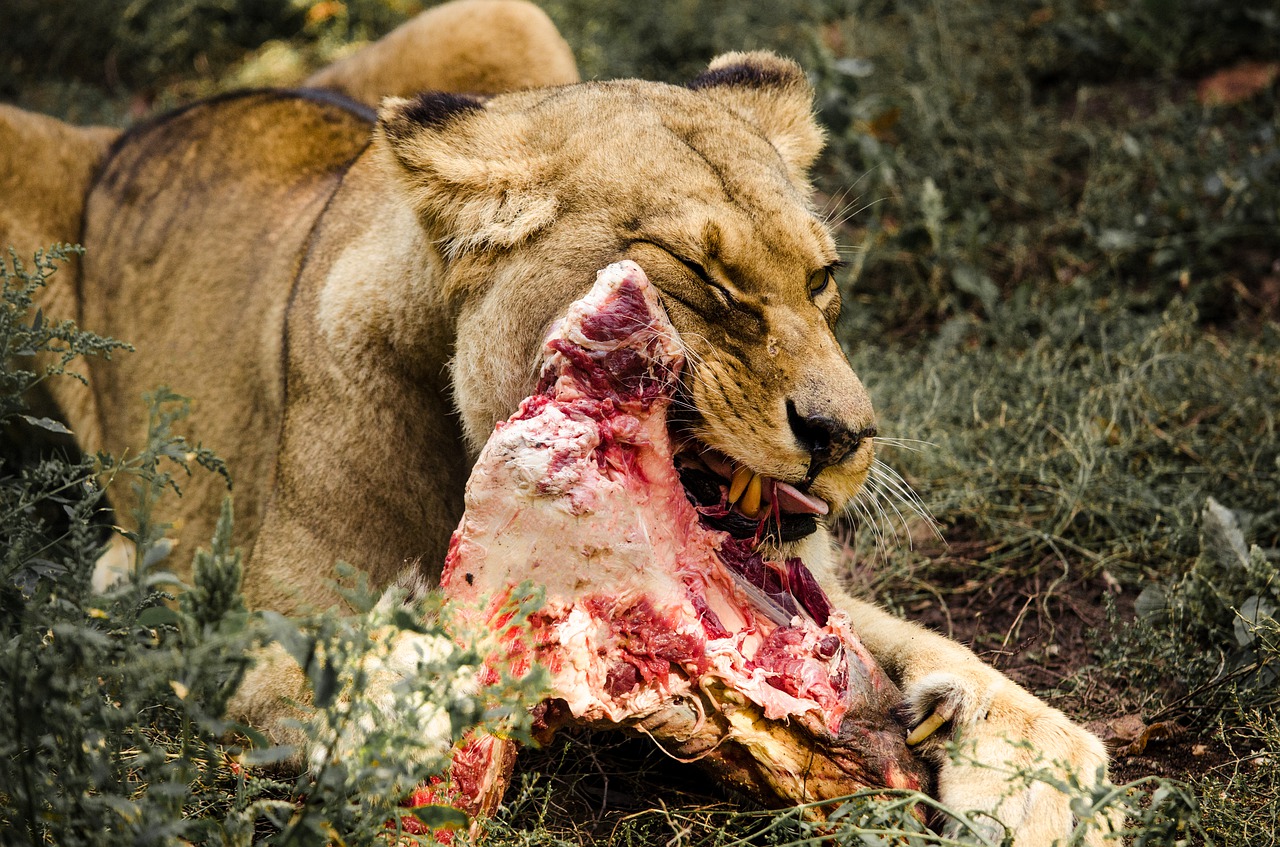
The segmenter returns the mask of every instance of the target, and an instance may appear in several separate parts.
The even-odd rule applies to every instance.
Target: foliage
[[[990,540],[995,561],[1085,560],[1094,573],[1103,568],[1132,581],[1163,570],[1157,563],[1195,558],[1199,510],[1206,492],[1255,513],[1254,530],[1263,546],[1280,545],[1280,517],[1275,498],[1280,479],[1280,372],[1276,366],[1277,331],[1269,329],[1258,338],[1221,338],[1202,330],[1194,309],[1176,302],[1158,315],[1068,296],[1056,304],[1003,302],[988,322],[959,318],[947,325],[928,349],[863,352],[854,358],[873,395],[892,397],[882,407],[881,431],[889,437],[930,439],[924,450],[894,451],[893,460],[923,493],[930,510],[951,525]]]
[[[304,25],[305,9],[289,0],[136,0],[126,3],[97,0],[52,4],[29,0],[13,0],[8,6],[8,18],[18,24],[9,32],[7,45],[13,50],[4,61],[0,90],[12,94],[21,83],[50,76],[84,80],[103,80],[112,86],[154,85],[163,78],[223,65],[241,52],[283,33],[295,33]]]
[[[791,0],[745,3],[728,0],[665,0],[643,4],[594,0],[548,0],[542,4],[573,48],[584,78],[636,78],[682,83],[694,78],[716,54],[733,50],[772,49],[804,59],[814,51],[814,23],[834,18],[848,4],[842,0]]]
[[[1272,710],[1249,710],[1242,717],[1234,718],[1231,726],[1218,726],[1217,733],[1228,738],[1231,757],[1225,766],[1196,780],[1195,788],[1202,799],[1203,824],[1209,836],[1224,845],[1242,844],[1274,847],[1278,834],[1276,823],[1280,818],[1280,768],[1276,765],[1280,750],[1280,717]]]
[[[122,843],[168,843],[180,832],[196,832],[200,823],[182,821],[195,785],[222,766],[216,745],[217,717],[246,662],[247,616],[238,598],[239,562],[227,549],[231,518],[225,514],[212,554],[204,554],[195,592],[175,610],[163,604],[176,578],[153,567],[163,555],[162,530],[144,509],[130,538],[138,545],[139,563],[133,578],[100,592],[93,588],[93,564],[104,548],[96,514],[105,508],[105,487],[96,480],[125,473],[153,491],[175,484],[162,459],[184,466],[191,448],[168,428],[178,415],[166,391],[150,398],[154,427],[147,447],[127,462],[50,456],[29,467],[0,466],[0,534],[4,539],[4,640],[0,655],[7,706],[0,721],[0,785],[6,786],[6,843],[101,844],[110,832]],[[71,251],[58,247],[37,255],[30,270],[15,258],[2,272],[5,302],[0,406],[8,417],[54,431],[66,431],[59,423],[26,415],[22,392],[52,378],[66,378],[68,365],[79,355],[108,354],[125,345],[81,331],[68,321],[49,323],[32,303],[37,291]],[[63,527],[41,519],[38,509],[49,502],[62,508],[66,519]],[[196,448],[201,462],[214,464],[208,452]]]
[[[26,404],[23,397],[53,377],[63,375],[86,383],[84,375],[65,370],[76,358],[99,355],[109,359],[113,351],[131,348],[125,343],[79,331],[70,320],[48,320],[39,307],[27,320],[39,290],[46,285],[60,263],[81,252],[80,248],[67,245],[54,245],[47,251],[37,252],[30,267],[10,251],[8,261],[0,260],[0,287],[3,297],[3,310],[0,315],[0,354],[9,364],[0,375],[0,425],[11,425],[18,416],[29,424],[53,432],[64,432],[65,428],[50,419],[35,419],[21,414]]]
[[[129,0],[80,0],[74,3],[48,3],[37,0],[6,0],[6,50],[0,56],[0,98],[15,100],[28,107],[57,112],[80,122],[118,123],[144,109],[155,95],[164,104],[177,105],[176,92],[189,97],[214,93],[225,79],[231,84],[294,84],[308,70],[319,66],[353,44],[378,38],[429,3],[418,0]],[[285,66],[295,70],[295,78],[257,81],[253,72],[240,76],[239,67],[260,56],[262,46],[277,60],[283,51]]]
[[[1119,79],[1145,74],[1182,75],[1197,72],[1243,56],[1274,57],[1280,49],[1280,12],[1263,0],[1240,0],[1227,4],[1204,0],[1121,2],[1088,2],[1084,0],[1053,0],[1022,4],[1021,12],[1027,17],[1026,34],[1033,39],[1029,72],[1045,78],[1067,76],[1092,80]]]
[[[1084,281],[1116,292],[1142,291],[1157,302],[1179,292],[1197,304],[1205,318],[1219,320],[1256,312],[1258,294],[1273,258],[1266,246],[1276,227],[1280,196],[1277,95],[1265,90],[1247,108],[1211,110],[1196,104],[1186,85],[1158,78],[1132,78],[1103,89],[1083,74],[1081,53],[1097,15],[1049,15],[1062,42],[1079,46],[1049,82],[1036,75],[1035,63],[1043,54],[1032,12],[1023,4],[865,3],[824,35],[828,53],[816,66],[823,117],[833,132],[821,182],[837,199],[831,213],[837,220],[852,216],[852,304],[845,329],[850,338],[933,329],[955,314],[986,314],[1001,296],[1027,296]],[[1238,56],[1241,46],[1228,39],[1229,15],[1206,24],[1195,37],[1216,45],[1216,56]],[[1122,32],[1141,17],[1137,3],[1116,5],[1134,13],[1117,19]]]
[[[240,593],[241,553],[231,547],[232,515],[228,497],[209,549],[196,552],[189,585],[160,567],[171,553],[165,525],[151,513],[156,500],[195,464],[225,475],[221,462],[205,447],[190,444],[174,429],[188,410],[184,400],[161,388],[148,397],[151,424],[147,445],[130,459],[70,458],[57,452],[24,464],[0,457],[0,609],[0,692],[0,840],[7,844],[172,844],[187,841],[247,846],[257,835],[277,844],[319,843],[340,832],[349,844],[385,843],[402,818],[398,804],[420,781],[443,770],[451,742],[480,727],[526,737],[528,711],[543,684],[538,673],[514,676],[498,663],[500,681],[480,695],[463,683],[481,671],[492,637],[516,637],[538,596],[516,592],[510,633],[473,633],[425,600],[410,604],[394,593],[378,599],[347,568],[345,598],[357,614],[296,621],[247,612]],[[107,355],[125,345],[43,317],[33,298],[71,250],[59,247],[37,255],[30,268],[15,259],[0,270],[5,303],[0,315],[0,421],[20,436],[20,428],[66,432],[61,423],[29,414],[22,393],[54,378],[71,378],[67,368],[78,355]],[[262,767],[298,755],[224,719],[229,698],[265,645],[282,644],[304,669],[318,705],[315,719],[300,724],[317,767],[285,781]],[[94,581],[95,562],[104,549],[101,521],[111,490],[125,478],[133,481],[139,505],[123,535],[136,551],[130,576],[104,589]],[[424,648],[390,664],[393,646],[416,637]],[[243,751],[223,740],[234,729],[255,743]],[[417,813],[447,823],[458,814],[429,808]],[[371,685],[372,674],[393,672],[381,687]],[[56,506],[60,521],[45,519],[41,508]]]
[[[527,845],[598,844],[621,845],[665,843],[693,847],[739,847],[743,845],[858,845],[874,847],[893,845],[1003,845],[1001,827],[986,816],[968,817],[923,794],[910,791],[866,790],[824,803],[781,810],[754,809],[741,798],[716,791],[686,766],[674,765],[645,741],[595,735],[583,738],[561,738],[549,749],[532,754],[534,760],[496,818],[485,822],[485,838],[490,843]],[[1125,835],[1136,845],[1185,845],[1206,835],[1197,820],[1198,799],[1185,783],[1148,777],[1123,785],[1105,783],[1088,790],[1075,779],[1064,780],[1052,762],[1041,762],[1006,773],[1010,792],[1033,785],[1070,792],[1079,825],[1066,844],[1080,844],[1088,833],[1111,832],[1109,818],[1118,813],[1128,821]],[[965,766],[988,767],[975,762],[970,747],[952,744],[948,755]],[[662,804],[654,804],[646,791],[653,783],[665,785]]]
[[[1129,667],[1134,680],[1154,685],[1159,681],[1179,680],[1172,689],[1167,685],[1152,720],[1180,719],[1203,723],[1224,711],[1241,717],[1250,710],[1274,709],[1280,702],[1280,587],[1275,558],[1256,545],[1247,547],[1240,517],[1210,497],[1201,514],[1200,555],[1186,572],[1164,583],[1151,583],[1137,599],[1138,624],[1130,638],[1116,644],[1117,662]]]
[[[16,592],[35,586],[42,574],[57,575],[68,567],[57,558],[93,543],[87,536],[89,520],[103,497],[92,477],[93,462],[74,458],[42,456],[27,445],[71,434],[61,422],[29,410],[26,399],[45,389],[47,381],[56,377],[86,381],[83,375],[67,369],[77,357],[97,355],[107,357],[129,345],[79,331],[72,322],[48,319],[34,304],[38,290],[77,249],[57,244],[48,251],[37,253],[29,266],[13,254],[0,263],[0,411],[0,433],[4,434],[0,465],[0,549],[3,553],[3,579],[0,583],[0,601],[6,609],[20,602]]]
[[[307,845],[326,842],[337,832],[349,844],[385,844],[389,822],[398,830],[409,815],[399,805],[426,777],[444,772],[452,745],[473,732],[493,732],[530,744],[531,710],[547,686],[544,669],[514,675],[499,659],[510,639],[524,634],[528,615],[541,606],[541,593],[527,585],[519,587],[507,602],[512,617],[502,630],[490,632],[454,617],[435,594],[406,605],[403,592],[371,593],[361,574],[342,565],[343,598],[357,612],[353,617],[324,613],[301,625],[269,613],[265,616],[280,645],[306,670],[317,714],[303,727],[309,736],[310,771],[305,776],[305,794],[297,805],[275,802],[266,815],[281,831],[271,843]],[[446,806],[415,807],[413,815],[433,828],[454,829],[467,826],[466,814]],[[266,765],[299,752],[278,747],[246,757],[246,761]],[[488,670],[496,671],[498,679],[480,689],[477,679]],[[422,839],[400,831],[404,843],[436,843],[429,836]]]

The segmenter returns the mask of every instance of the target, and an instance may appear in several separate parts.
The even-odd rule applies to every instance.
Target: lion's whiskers
[[[843,215],[859,198],[856,198],[846,206],[845,202],[851,192],[855,189],[859,180],[845,187],[838,196],[829,198],[827,203],[819,210],[819,216],[823,222],[829,225],[832,219]]]
[[[924,523],[936,538],[942,537],[937,523],[919,496],[898,472],[878,459],[874,459],[863,486],[846,508],[846,514],[855,519],[858,526],[864,526],[872,533],[876,551],[883,556],[888,554],[890,536],[895,547],[905,538],[909,549],[914,543],[913,518]],[[877,443],[889,446],[901,446],[907,449],[921,449],[915,445],[923,442],[877,437]]]
[[[828,202],[821,211],[820,215],[825,225],[832,229],[837,229],[849,221],[887,198],[880,198],[857,205],[861,199],[861,195],[855,196],[851,202],[845,203],[847,197],[872,171],[866,170],[836,198]]]
[[[861,492],[844,508],[847,515],[855,514],[861,519],[856,521],[856,526],[866,528],[872,535],[875,549],[882,552],[887,550],[887,545],[880,525],[864,500]]]
[[[878,460],[873,460],[871,474],[881,488],[890,492],[918,518],[923,520],[937,538],[942,538],[937,522],[917,493],[895,469]]]
[[[931,448],[935,446],[934,442],[918,439],[906,439],[876,435],[875,442],[877,446],[885,446],[917,452],[921,452],[926,448]]]
[[[867,202],[856,208],[850,208],[845,210],[845,214],[836,219],[827,222],[831,228],[836,229],[880,203],[884,202],[887,198],[880,198]]]

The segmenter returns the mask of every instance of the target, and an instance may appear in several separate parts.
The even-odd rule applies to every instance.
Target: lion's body
[[[311,75],[305,85],[331,89],[374,107],[386,96],[410,96],[428,88],[457,93],[489,95],[528,88],[561,85],[580,81],[572,52],[544,11],[521,0],[471,0],[438,5],[419,15],[379,40]]]
[[[337,559],[363,566],[377,585],[389,585],[410,568],[434,577],[462,508],[462,488],[478,447],[534,385],[542,339],[566,306],[590,287],[597,269],[625,257],[640,263],[658,288],[690,357],[688,434],[767,478],[812,482],[812,492],[839,507],[857,493],[870,467],[872,408],[832,334],[839,296],[824,280],[836,258],[833,240],[810,206],[806,172],[822,142],[810,113],[812,93],[796,65],[765,54],[723,56],[688,89],[628,80],[508,93],[488,102],[442,94],[384,104],[376,124],[361,106],[317,93],[259,92],[208,100],[140,126],[115,142],[85,202],[83,274],[59,279],[51,296],[77,299],[76,315],[88,328],[135,342],[141,352],[92,367],[93,396],[58,398],[85,447],[119,450],[138,443],[145,430],[141,393],[164,383],[193,399],[192,435],[227,458],[235,481],[238,542],[247,548],[246,593],[256,607],[291,613],[336,602],[329,580]],[[978,744],[984,761],[1030,762],[1034,750],[1071,763],[1088,782],[1106,757],[1097,741],[954,643],[849,597],[840,584],[825,529],[786,551],[801,554],[906,695],[916,722],[936,710]],[[1005,797],[1001,774],[945,765],[939,781],[944,800],[960,808],[998,808],[1026,845],[1048,844],[1071,824],[1062,796],[1042,788]],[[244,715],[270,722],[279,698],[297,696],[299,675],[277,656],[261,664],[237,701]],[[210,477],[193,479],[181,503],[168,504],[187,551],[208,537],[222,490]],[[102,137],[75,135],[82,150],[104,152]],[[65,201],[80,208],[73,183]]]
[[[351,163],[367,145],[371,117],[347,105],[316,97],[266,92],[206,101],[129,131],[116,145],[87,200],[83,237],[88,250],[82,262],[82,322],[114,337],[139,340],[152,355],[125,355],[92,364],[91,381],[98,420],[71,420],[73,432],[98,432],[101,447],[117,453],[143,442],[148,424],[141,394],[163,384],[192,399],[191,438],[217,448],[234,471],[238,540],[250,547],[257,534],[275,465],[285,391],[283,368],[284,318],[294,279],[312,227]],[[184,499],[165,505],[179,510],[183,546],[208,538],[215,515],[208,510],[226,491],[214,475],[199,474],[184,483]]]
[[[459,516],[468,464],[493,427],[532,389],[541,340],[559,312],[589,287],[596,269],[625,255],[644,261],[671,292],[673,313],[693,338],[721,333],[734,356],[695,346],[707,382],[722,385],[705,403],[732,405],[725,393],[747,391],[747,373],[768,381],[734,400],[768,406],[742,432],[733,432],[735,409],[706,416],[721,441],[746,442],[767,470],[801,473],[803,460],[771,446],[786,429],[783,397],[794,395],[805,406],[851,397],[861,426],[870,420],[870,407],[827,328],[830,315],[807,300],[806,274],[832,260],[832,247],[775,149],[741,118],[696,91],[646,83],[625,82],[508,95],[482,110],[470,101],[440,122],[385,118],[379,133],[360,107],[320,93],[259,92],[208,100],[135,128],[116,142],[87,198],[81,315],[86,324],[162,353],[93,364],[94,416],[70,421],[89,447],[123,450],[146,434],[141,393],[162,382],[193,400],[192,435],[225,456],[234,476],[240,542],[250,550],[246,589],[253,603],[289,613],[334,602],[320,564],[341,559],[363,566],[384,586],[415,561],[432,577]],[[722,256],[735,256],[736,296],[754,309],[746,314],[694,293],[685,268],[654,244],[677,244],[692,254],[711,225]],[[221,483],[198,476],[171,510],[187,548],[208,537]],[[422,177],[453,132],[461,143],[501,147],[502,159],[437,182]],[[425,226],[414,204],[420,183],[439,188],[446,222]],[[789,216],[794,244],[765,244],[778,216]],[[865,463],[827,476],[856,491]],[[543,149],[556,149],[566,161],[546,161]],[[769,335],[752,339],[764,321]]]

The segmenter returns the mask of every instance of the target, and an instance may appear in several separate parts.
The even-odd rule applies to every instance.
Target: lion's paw
[[[1010,835],[1015,847],[1048,847],[1056,843],[1103,844],[1103,834],[1121,829],[1122,819],[1117,812],[1095,812],[1089,796],[1106,778],[1107,753],[1100,740],[992,669],[975,661],[973,665],[925,675],[904,686],[903,718],[911,729],[907,742],[938,766],[938,798],[944,806],[967,817],[968,824],[953,819],[945,828],[953,834],[973,829],[997,844]]]

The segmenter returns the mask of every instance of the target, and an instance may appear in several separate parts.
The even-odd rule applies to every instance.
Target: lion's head
[[[624,257],[638,262],[655,284],[688,350],[685,394],[674,416],[685,452],[686,486],[704,504],[727,493],[733,504],[721,527],[748,535],[774,502],[784,541],[806,536],[827,504],[839,510],[858,492],[872,463],[874,420],[871,403],[832,333],[841,302],[833,277],[838,258],[833,237],[811,204],[807,172],[822,146],[822,132],[812,117],[812,90],[797,64],[766,53],[723,55],[687,87],[632,81],[593,83],[509,94],[487,101],[438,93],[383,104],[376,141],[434,248],[444,296],[458,320],[452,384],[472,451],[529,391],[542,339],[555,318],[593,282],[595,270]]]

